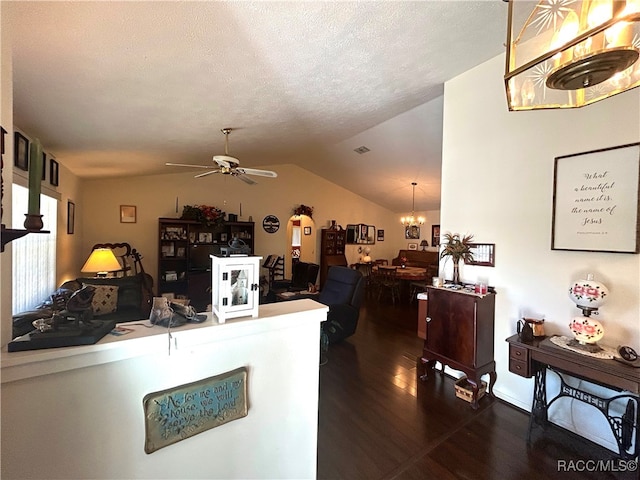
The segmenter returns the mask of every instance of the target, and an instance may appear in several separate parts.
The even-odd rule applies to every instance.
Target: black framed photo
[[[29,140],[24,136],[18,132],[15,132],[14,141],[14,165],[21,170],[28,171],[29,161]]]
[[[304,235],[311,235],[311,227],[309,226],[305,226],[304,229]]]
[[[555,157],[554,169],[553,202],[551,240],[551,250],[564,250],[621,253],[639,253],[640,221],[639,213],[640,197],[640,143],[635,143],[580,153]]]
[[[58,186],[59,184],[59,166],[57,161],[53,159],[50,159],[49,166],[50,173],[49,178],[49,183],[54,186]]]
[[[46,168],[47,164],[46,159],[46,154],[44,151],[42,154],[42,181],[45,181],[46,179]]]
[[[384,241],[384,229],[378,229],[377,232],[377,241]]]
[[[68,201],[67,208],[67,234],[74,234],[75,214],[75,206],[74,202],[70,201]]]
[[[415,226],[406,226],[405,229],[405,239],[419,239],[420,237],[420,228],[421,227],[413,225]]]
[[[439,224],[437,225],[432,225],[432,240],[431,245],[437,248],[440,244],[440,226]]]
[[[473,243],[469,244],[469,246],[474,259],[470,261],[464,261],[465,264],[482,266],[495,267],[495,244]]]

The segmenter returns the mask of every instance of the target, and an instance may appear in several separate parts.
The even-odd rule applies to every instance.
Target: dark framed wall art
[[[74,202],[70,201],[68,201],[67,208],[67,234],[74,234],[75,214],[75,206]]]
[[[619,253],[639,253],[638,242],[640,227],[639,208],[640,162],[640,142],[625,145],[556,157],[554,167],[552,226],[551,249],[558,250],[593,251]]]
[[[419,239],[420,237],[420,227],[418,226],[412,225],[414,226],[405,226],[405,239]]]
[[[29,140],[24,136],[18,132],[15,132],[14,139],[14,165],[21,170],[28,171],[29,161]]]
[[[59,184],[59,166],[57,161],[53,159],[50,159],[49,164],[49,183],[54,186],[58,186]]]
[[[440,244],[440,225],[432,225],[432,232],[431,234],[432,238],[431,245],[437,248]]]
[[[482,266],[495,267],[495,244],[473,243],[469,244],[471,252],[473,255],[473,261],[465,261],[465,264]]]

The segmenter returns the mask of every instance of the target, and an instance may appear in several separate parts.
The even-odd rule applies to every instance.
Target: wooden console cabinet
[[[494,329],[495,293],[481,295],[447,288],[427,287],[428,294],[426,328],[426,334],[421,361],[425,366],[425,373],[422,379],[426,380],[436,361],[451,368],[461,371],[466,374],[473,390],[473,395],[471,405],[474,409],[478,407],[478,393],[482,375],[489,374],[488,394],[491,394],[497,377],[494,358]]]
[[[345,254],[346,236],[346,230],[329,229],[321,229],[320,271],[320,288],[322,289],[327,278],[329,268],[332,266],[347,266],[347,262]]]

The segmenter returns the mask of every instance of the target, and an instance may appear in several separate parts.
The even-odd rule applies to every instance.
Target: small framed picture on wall
[[[431,245],[437,248],[440,244],[440,225],[432,225],[432,240]]]
[[[49,166],[49,183],[53,186],[58,186],[59,184],[59,165],[57,161],[53,159],[50,159]]]

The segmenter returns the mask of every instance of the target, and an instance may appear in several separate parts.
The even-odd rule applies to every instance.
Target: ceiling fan
[[[194,176],[198,178],[217,173],[221,173],[227,175],[231,175],[251,185],[258,183],[246,175],[263,176],[273,178],[277,177],[277,173],[272,171],[240,167],[238,159],[229,155],[228,148],[228,141],[229,133],[233,130],[230,128],[224,128],[220,131],[225,135],[225,146],[224,155],[217,155],[213,156],[213,161],[217,165],[206,166],[202,165],[171,163],[167,162],[166,166],[176,166],[207,169],[208,171]]]

